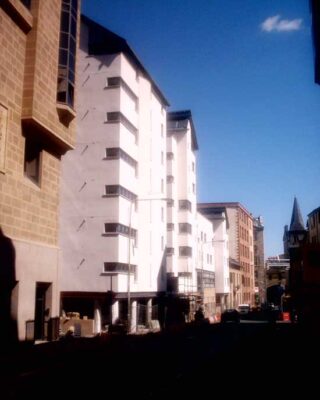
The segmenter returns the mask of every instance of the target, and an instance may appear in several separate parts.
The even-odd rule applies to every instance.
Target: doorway
[[[46,339],[47,335],[47,322],[49,318],[50,314],[50,309],[51,297],[49,300],[51,290],[49,290],[51,287],[51,283],[41,282],[37,282],[36,285],[35,310],[35,315],[34,338],[36,340],[41,340]]]

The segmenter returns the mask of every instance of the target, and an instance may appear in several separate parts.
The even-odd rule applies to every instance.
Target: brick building
[[[253,242],[253,219],[252,214],[247,211],[245,207],[238,202],[225,202],[221,203],[203,203],[198,206],[203,214],[206,215],[206,208],[211,213],[214,208],[218,209],[225,208],[228,220],[228,230],[229,256],[233,261],[233,266],[240,265],[241,271],[241,280],[240,288],[237,289],[237,295],[236,299],[243,303],[247,303],[252,305],[255,303],[254,294],[254,273]],[[236,268],[233,272],[238,276],[238,271]],[[229,276],[225,278],[229,280]]]
[[[80,3],[76,0],[34,0],[30,1],[4,0],[0,4],[0,41],[1,45],[0,58],[0,223],[3,233],[0,238],[4,255],[11,251],[11,256],[0,259],[5,262],[1,266],[5,278],[10,276],[7,287],[12,288],[12,312],[18,323],[18,335],[20,339],[25,339],[27,321],[33,321],[30,326],[36,338],[43,338],[46,334],[45,327],[47,321],[59,314],[58,278],[59,250],[57,242],[60,165],[60,156],[73,147],[75,136],[74,104],[75,98],[75,58],[77,43],[77,31]]]

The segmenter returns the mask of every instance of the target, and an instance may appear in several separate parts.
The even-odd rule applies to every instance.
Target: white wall
[[[167,257],[168,265],[168,272],[173,273],[176,278],[180,274],[188,273],[192,274],[190,278],[184,276],[179,279],[179,292],[193,292],[197,291],[196,272],[195,273],[197,252],[196,243],[196,223],[197,219],[196,202],[196,194],[193,190],[192,183],[195,184],[196,178],[195,172],[196,156],[191,145],[191,126],[189,121],[185,130],[169,130],[167,137],[167,152],[173,152],[173,160],[167,160],[167,175],[173,177],[173,182],[167,182],[167,192],[168,198],[174,199],[174,207],[168,207],[168,222],[174,224],[174,231],[171,232],[168,242],[168,247],[174,247],[174,255]],[[192,234],[179,233],[179,223],[189,223],[192,228]],[[192,256],[179,256],[179,246],[187,246],[192,248]],[[191,203],[191,212],[186,210],[179,210],[179,200],[189,200]],[[194,171],[192,171],[192,163],[194,163]]]
[[[61,276],[61,291],[105,292],[110,289],[125,293],[127,289],[127,274],[124,272],[112,278],[112,288],[110,274],[103,272],[104,262],[115,262],[128,263],[129,255],[128,247],[129,241],[128,236],[118,235],[113,237],[104,235],[104,224],[110,222],[120,223],[138,231],[137,248],[131,238],[130,263],[137,265],[137,277],[131,276],[131,291],[154,291],[163,290],[165,286],[165,272],[161,270],[166,243],[166,200],[159,200],[166,197],[166,163],[161,161],[161,152],[165,153],[165,134],[161,135],[161,124],[166,128],[166,112],[163,108],[160,100],[153,94],[150,82],[137,71],[135,66],[130,63],[124,54],[100,56],[88,56],[85,46],[81,46],[77,70],[79,75],[78,106],[78,130],[76,148],[65,155],[62,161],[60,238],[62,271]],[[105,196],[105,185],[121,185],[138,196],[137,211],[127,198]],[[105,148],[119,147],[138,162],[138,172],[124,160],[106,160]],[[107,112],[120,111],[138,130],[137,137],[121,123],[107,123]],[[106,88],[107,77],[120,77],[124,80],[134,94],[122,87]],[[85,28],[81,33],[83,44],[86,37]],[[161,193],[161,178],[164,182],[164,189]],[[163,222],[161,215],[161,206],[164,210]],[[160,247],[163,236],[163,249]]]
[[[214,241],[214,234],[212,222],[200,213],[198,211],[197,216],[197,225],[196,251],[197,249],[196,258],[196,268],[200,270],[201,268],[207,271],[216,272],[215,263],[215,249],[213,239]]]
[[[141,291],[145,290],[154,291],[165,289],[165,269],[166,225],[166,188],[164,184],[166,175],[166,167],[165,158],[161,161],[161,152],[165,153],[165,133],[161,134],[161,123],[166,128],[166,112],[162,107],[161,103],[158,98],[154,95],[149,81],[139,73],[139,144],[138,148],[139,154],[139,198],[138,202],[139,216],[139,265],[141,268],[141,278],[137,289]],[[163,183],[161,187],[161,180]]]
[[[217,216],[211,219],[213,225],[214,235],[214,251],[215,255],[216,277],[216,292],[222,294],[226,294],[230,293],[229,261],[229,250],[228,237],[226,225],[226,219],[224,213],[222,213],[221,216]]]

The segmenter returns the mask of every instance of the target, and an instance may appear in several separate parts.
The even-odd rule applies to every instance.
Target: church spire
[[[303,220],[298,202],[296,197],[295,196],[294,201],[293,208],[290,226],[290,231],[304,231],[305,229]]]

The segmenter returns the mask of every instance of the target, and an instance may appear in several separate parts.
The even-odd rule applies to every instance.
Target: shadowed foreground
[[[144,399],[182,397],[192,398],[222,393],[239,396],[244,392],[250,397],[256,397],[259,388],[258,396],[272,396],[276,394],[291,394],[301,390],[306,394],[316,388],[316,384],[314,362],[319,357],[319,348],[316,335],[306,333],[298,325],[284,324],[242,324],[221,324],[199,327],[188,327],[181,331],[171,332],[141,336],[109,336],[90,339],[70,339],[34,346],[23,346],[14,353],[1,358],[2,399],[38,398],[76,396],[75,398],[108,397],[115,393],[118,398],[128,397]]]

